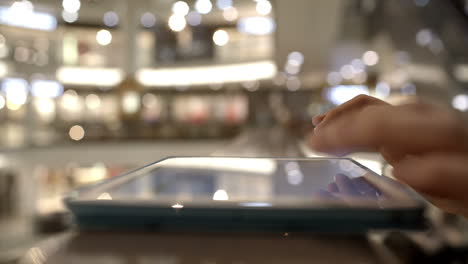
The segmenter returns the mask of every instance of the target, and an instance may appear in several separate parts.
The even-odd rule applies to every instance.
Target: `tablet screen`
[[[116,178],[97,186],[79,197],[78,200],[108,200],[124,202],[150,203],[177,208],[189,206],[215,207],[220,206],[258,207],[325,206],[357,206],[379,208],[414,206],[418,202],[405,186],[377,174],[349,159],[289,159],[194,157],[192,158],[169,158]]]

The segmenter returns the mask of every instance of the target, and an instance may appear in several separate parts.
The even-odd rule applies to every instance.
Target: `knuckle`
[[[359,103],[365,103],[370,102],[373,98],[367,95],[362,94],[357,96],[352,100]]]

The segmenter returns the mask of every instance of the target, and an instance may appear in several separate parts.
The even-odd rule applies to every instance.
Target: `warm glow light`
[[[378,64],[379,58],[378,54],[374,51],[369,50],[364,53],[362,59],[366,65],[371,66]]]
[[[5,77],[8,73],[8,67],[6,63],[2,62],[0,62],[0,78],[1,78]]]
[[[61,100],[61,104],[62,108],[72,111],[76,110],[78,108],[79,100],[77,93],[73,90],[68,90],[62,95]]]
[[[68,90],[61,96],[60,101],[60,108],[69,114],[75,115],[76,117],[81,116],[84,107],[82,98],[73,90]]]
[[[254,35],[265,35],[273,33],[275,30],[276,25],[273,19],[269,17],[247,17],[239,19],[237,26],[237,29],[242,33]]]
[[[100,163],[98,163],[91,167],[80,168],[78,169],[73,173],[76,175],[77,183],[81,185],[94,183],[101,180],[105,179],[108,176],[107,169],[104,164]],[[105,193],[102,197],[106,197]]]
[[[177,203],[173,205],[172,204],[172,208],[177,209],[182,209],[184,206],[181,204]]]
[[[33,102],[36,112],[40,114],[42,119],[46,121],[52,121],[55,115],[56,107],[54,100],[50,98],[36,98]]]
[[[172,7],[172,12],[177,15],[182,16],[186,16],[189,12],[190,9],[187,3],[183,1],[178,1],[174,3]]]
[[[459,64],[454,67],[453,73],[456,79],[461,82],[468,82],[468,64]]]
[[[85,103],[88,108],[92,110],[94,110],[98,109],[101,105],[101,100],[98,95],[94,94],[88,94],[85,99]]]
[[[226,45],[229,41],[229,34],[224,30],[217,30],[213,35],[213,41],[216,45],[221,46],[222,46]]]
[[[223,14],[224,19],[228,21],[235,21],[238,17],[238,12],[236,8],[234,7],[231,7],[224,9]]]
[[[76,125],[72,127],[71,127],[69,131],[69,135],[72,140],[78,141],[84,138],[85,134],[85,131],[82,126]]]
[[[103,46],[109,45],[111,43],[112,39],[112,35],[109,31],[105,29],[102,29],[98,31],[96,35],[96,39],[97,43]]]
[[[355,83],[360,84],[364,84],[367,80],[368,77],[366,72],[364,71],[360,71],[362,72],[358,72],[354,75],[353,80]]]
[[[266,15],[270,14],[272,9],[272,5],[271,5],[270,1],[266,0],[259,0],[256,5],[256,11],[261,15]]]
[[[148,108],[152,108],[156,106],[157,106],[158,102],[156,95],[148,93],[143,96],[142,101],[143,105]]]
[[[221,201],[225,200],[229,200],[229,198],[228,193],[224,190],[220,189],[218,190],[217,190],[214,194],[212,199],[215,200]]]
[[[244,63],[240,64],[224,65],[198,67],[176,68],[146,69],[139,70],[137,73],[137,80],[142,84],[146,86],[171,86],[194,85],[204,85],[218,83],[228,83],[271,79],[276,75],[277,69],[275,63],[271,61],[260,61],[262,62]],[[180,77],[184,75],[184,79]]]
[[[112,200],[112,198],[110,194],[106,192],[105,192],[101,194],[97,197],[97,200]]]
[[[208,14],[212,9],[212,4],[210,0],[197,0],[195,3],[195,8],[199,13],[204,14]]]
[[[140,107],[140,95],[136,92],[130,91],[132,92],[127,92],[123,95],[122,102],[122,108],[125,114],[132,114],[137,113]]]
[[[80,85],[99,86],[116,86],[121,82],[123,78],[123,74],[122,70],[115,68],[98,68],[76,67],[62,67],[57,70],[57,79],[64,84]]]
[[[452,106],[456,109],[460,110],[461,111],[468,111],[468,95],[464,94],[459,94],[452,99]]]
[[[275,171],[277,167],[276,162],[270,159],[254,159],[248,160],[237,158],[214,158],[219,160],[219,162],[214,161],[213,158],[196,157],[198,158],[185,158],[169,159],[162,161],[161,165],[169,167],[188,168],[199,168],[201,167],[209,169],[220,170],[227,170],[231,171],[244,173],[248,172],[251,173],[255,173],[265,175],[269,175]]]
[[[171,15],[168,21],[169,28],[174,31],[177,32],[182,31],[186,26],[186,21],[184,16],[183,16],[175,14]]]

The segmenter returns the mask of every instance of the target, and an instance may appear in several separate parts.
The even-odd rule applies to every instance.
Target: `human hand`
[[[468,216],[468,164],[468,135],[467,128],[460,117],[452,111],[441,106],[420,102],[397,106],[391,105],[375,98],[367,96],[359,96],[323,115],[315,117],[313,121],[316,127],[309,141],[310,146],[318,151],[341,155],[357,151],[379,151],[386,160],[394,166],[394,174],[396,178],[406,183],[423,194],[436,205],[450,212],[462,214]]]
[[[370,183],[363,176],[355,177],[350,177],[342,173],[338,173],[334,178],[334,181],[328,184],[326,189],[320,189],[317,193],[317,197],[343,201],[348,202],[352,205],[355,204],[356,200],[378,201],[382,197],[382,193],[379,189],[375,187]]]

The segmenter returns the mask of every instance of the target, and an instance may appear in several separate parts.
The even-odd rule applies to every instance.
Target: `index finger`
[[[358,110],[364,107],[372,105],[389,105],[389,104],[379,99],[370,96],[364,95],[358,95],[352,99],[323,114],[317,116],[313,118],[313,124],[316,126],[330,122],[335,119],[342,115],[354,110]]]
[[[385,147],[389,147],[403,153],[417,153],[427,151],[448,150],[467,150],[466,133],[460,121],[448,112],[426,107],[422,104],[394,106],[383,105],[367,107],[360,111],[355,111],[341,116],[332,122],[316,128],[310,140],[310,145],[315,149],[322,152],[332,153],[338,155],[344,155],[356,151],[375,151]]]

